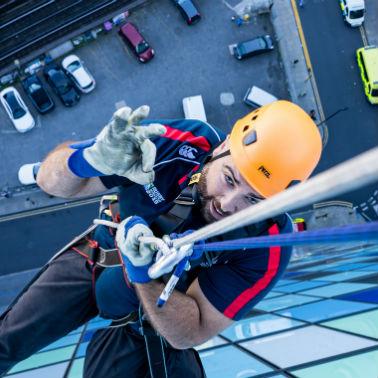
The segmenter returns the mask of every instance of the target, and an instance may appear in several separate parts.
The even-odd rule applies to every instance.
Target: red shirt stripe
[[[179,186],[180,185],[185,182],[188,178],[188,175],[191,174],[192,174],[198,170],[200,166],[201,165],[196,165],[192,170],[189,174],[188,174],[183,176],[178,182]]]
[[[207,139],[203,136],[196,136],[191,133],[192,132],[187,131],[183,131],[164,125],[166,128],[167,132],[161,136],[171,139],[176,140],[183,142],[188,142],[195,146],[196,146],[207,152],[209,151],[211,147],[210,144]]]
[[[251,287],[242,292],[239,296],[235,298],[233,302],[224,310],[224,315],[230,318],[232,318],[250,301],[269,285],[272,280],[276,275],[279,267],[281,251],[281,246],[273,246],[269,248],[268,267],[263,277],[261,278]],[[279,227],[275,224],[269,228],[269,235],[279,234]]]

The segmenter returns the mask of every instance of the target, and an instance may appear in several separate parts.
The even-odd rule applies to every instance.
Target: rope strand
[[[310,244],[335,243],[341,243],[359,241],[378,240],[378,222],[353,225],[308,231],[293,233],[245,238],[219,242],[208,243],[206,244],[202,243],[193,247],[193,252],[215,251],[220,252],[228,250],[249,249],[276,246],[306,245]]]
[[[244,226],[270,218],[279,214],[303,207],[318,201],[326,199],[331,196],[339,195],[349,191],[357,189],[378,180],[378,147],[377,147],[319,174],[313,178],[296,186],[290,188],[284,191],[250,207],[226,218],[208,225],[182,238],[173,240],[173,246],[178,248],[186,244],[190,244],[200,240],[203,240],[235,229]]]

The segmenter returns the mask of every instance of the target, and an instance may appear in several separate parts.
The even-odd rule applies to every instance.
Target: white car
[[[18,177],[21,184],[26,185],[35,184],[36,182],[37,174],[41,164],[40,162],[36,162],[38,163],[25,164],[21,166],[18,173]]]
[[[89,93],[94,89],[96,84],[95,80],[78,56],[74,55],[70,55],[63,59],[62,64],[63,69],[64,69],[68,76],[72,79],[79,90],[84,93]]]
[[[19,132],[23,133],[32,129],[35,125],[35,121],[29,110],[25,104],[16,88],[12,86],[6,88],[0,92],[0,99],[2,104],[15,127]]]

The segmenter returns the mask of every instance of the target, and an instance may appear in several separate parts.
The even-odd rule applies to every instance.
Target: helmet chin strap
[[[211,159],[210,157],[209,162],[211,162],[224,157],[227,156],[231,155],[230,151],[229,149],[215,156],[211,156]]]

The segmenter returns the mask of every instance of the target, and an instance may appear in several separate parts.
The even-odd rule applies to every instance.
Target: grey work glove
[[[144,220],[138,216],[131,216],[122,221],[119,225],[116,235],[116,242],[118,247],[122,254],[127,257],[132,265],[139,267],[151,264],[154,255],[156,251],[156,249],[152,244],[140,242],[139,237],[153,237],[153,233]]]
[[[140,184],[146,184],[154,181],[154,174],[153,167],[155,162],[156,152],[156,147],[149,139],[166,133],[166,128],[160,124],[151,124],[143,126],[139,126],[140,121],[146,118],[149,113],[149,107],[145,105],[133,110],[128,107],[122,107],[115,112],[110,122],[104,128],[97,137],[93,145],[84,149],[83,154],[84,159],[94,168],[105,175],[110,175],[114,174],[125,177],[134,182]]]

